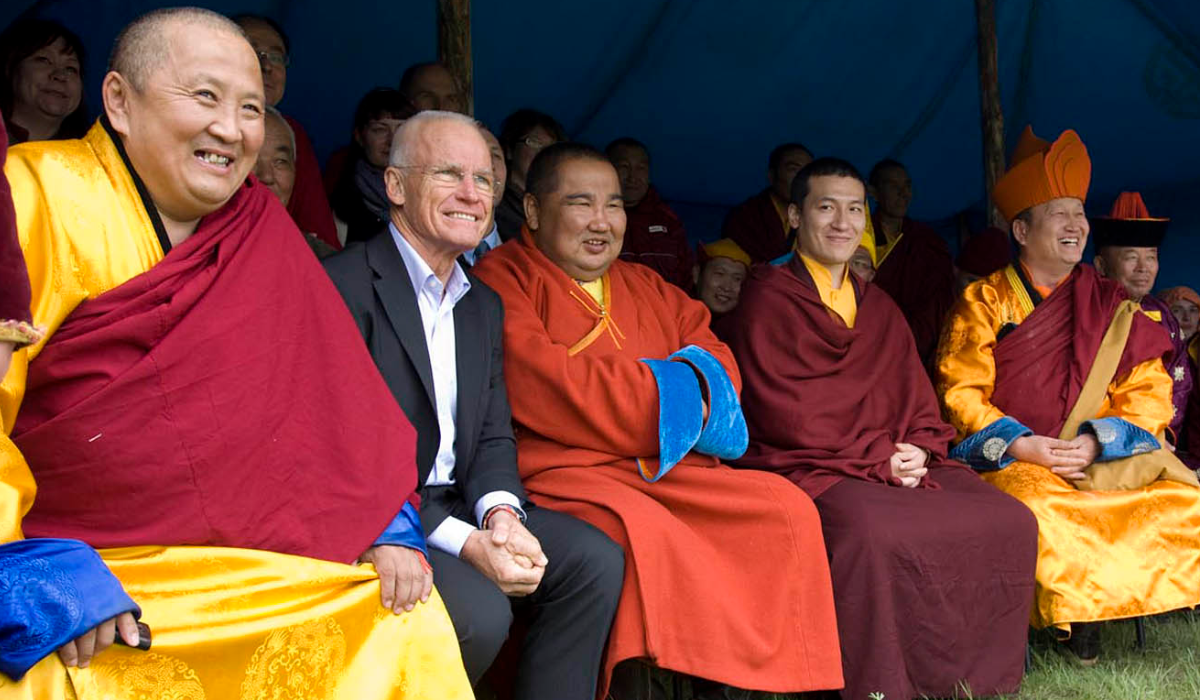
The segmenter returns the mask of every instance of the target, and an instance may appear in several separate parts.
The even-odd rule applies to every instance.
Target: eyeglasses
[[[267,63],[281,67],[287,67],[290,63],[290,59],[288,55],[284,53],[276,51],[257,51],[256,54],[261,63]]]
[[[463,183],[467,176],[463,169],[453,166],[396,166],[402,170],[417,170],[437,183],[443,185],[457,187]],[[495,191],[495,182],[490,173],[480,171],[470,175],[476,191],[489,196]]]

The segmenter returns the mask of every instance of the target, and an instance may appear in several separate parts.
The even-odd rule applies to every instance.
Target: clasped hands
[[[927,473],[927,463],[930,455],[926,450],[910,443],[895,443],[896,451],[890,459],[891,475],[900,480],[903,487],[914,488],[918,486],[921,480]]]
[[[1101,453],[1100,445],[1096,437],[1088,432],[1068,441],[1044,436],[1031,435],[1016,439],[1009,446],[1007,451],[1015,460],[1041,465],[1062,478],[1071,481],[1086,479],[1085,470],[1093,464]]]
[[[506,595],[520,597],[532,593],[539,585],[548,561],[537,539],[526,529],[517,516],[506,511],[498,511],[489,518],[488,529],[471,532],[459,556],[495,583]],[[379,545],[367,550],[359,560],[373,563],[381,581],[381,604],[397,615],[413,610],[417,602],[427,602],[433,586],[432,569],[418,551],[403,546]]]

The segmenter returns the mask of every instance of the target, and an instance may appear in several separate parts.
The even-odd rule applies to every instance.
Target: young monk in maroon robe
[[[646,267],[617,260],[626,224],[616,169],[599,151],[576,144],[559,144],[543,149],[530,166],[524,203],[527,223],[523,236],[489,253],[473,271],[500,295],[505,305],[505,365],[524,486],[537,503],[591,522],[623,547],[626,554],[625,582],[610,639],[600,697],[604,697],[609,675],[617,663],[631,658],[738,688],[790,692],[841,687],[841,673],[824,550],[811,500],[775,474],[730,470],[716,455],[737,456],[745,447],[744,423],[737,400],[738,370],[727,347],[711,334],[707,309]]]
[[[906,216],[912,196],[912,182],[904,166],[895,160],[885,159],[872,168],[869,180],[871,193],[878,203],[873,215],[878,261],[877,272],[872,282],[890,295],[900,308],[912,331],[919,356],[925,366],[931,370],[943,320],[955,300],[956,280],[952,258],[948,246],[932,228]]]
[[[815,500],[829,553],[846,685],[842,697],[860,699],[877,692],[891,700],[955,696],[963,684],[978,696],[1016,691],[1022,676],[1027,623],[1034,586],[1037,531],[1033,515],[1016,500],[997,491],[946,454],[955,431],[940,419],[938,404],[899,309],[888,295],[846,269],[865,229],[865,183],[850,163],[823,157],[797,174],[788,215],[797,232],[798,254],[782,266],[757,266],[743,292],[740,313],[726,317],[727,338],[742,370],[750,447],[736,465],[769,470],[786,476]]]
[[[788,225],[786,212],[792,180],[797,172],[813,159],[811,152],[800,143],[785,143],[773,149],[769,157],[767,174],[769,187],[740,204],[730,211],[722,227],[722,237],[731,239],[749,255],[754,263],[769,262],[789,252],[792,246],[791,231]]]

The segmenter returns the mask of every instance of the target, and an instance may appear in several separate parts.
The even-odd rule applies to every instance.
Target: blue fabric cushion
[[[140,618],[141,612],[93,548],[78,540],[43,538],[35,538],[0,545],[0,671],[17,682],[33,666],[65,643],[78,637],[99,624],[122,613],[131,612]]]

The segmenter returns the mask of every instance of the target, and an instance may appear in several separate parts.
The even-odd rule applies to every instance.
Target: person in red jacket
[[[626,234],[620,256],[622,260],[644,264],[657,272],[666,280],[687,292],[692,290],[695,258],[682,221],[660,195],[651,183],[650,172],[651,161],[648,148],[638,140],[628,137],[622,137],[611,142],[606,149],[606,154],[617,170],[621,183],[627,222]]]

